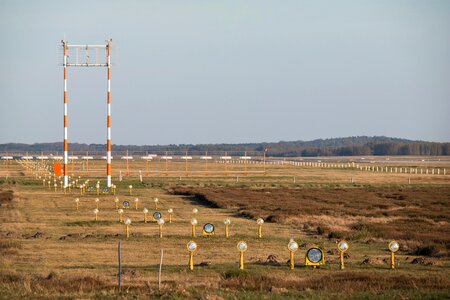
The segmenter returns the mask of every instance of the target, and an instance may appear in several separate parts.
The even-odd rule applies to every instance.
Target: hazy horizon
[[[356,136],[384,136],[438,142],[450,142],[450,86],[447,81],[450,76],[450,1],[283,1],[228,1],[220,2],[198,1],[83,1],[75,3],[66,1],[24,1],[0,0],[0,139],[0,143],[18,143],[61,142],[63,138],[63,83],[61,61],[57,61],[60,42],[64,37],[72,44],[103,43],[108,37],[113,39],[112,49],[113,63],[111,78],[112,118],[112,143],[120,145],[225,144],[309,140]],[[105,144],[106,140],[106,70],[68,68],[69,143]]]

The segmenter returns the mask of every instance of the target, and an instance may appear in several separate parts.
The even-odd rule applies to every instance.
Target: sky
[[[112,37],[111,101],[112,109],[112,144],[180,144],[270,142],[367,135],[380,135],[430,141],[450,142],[450,1],[381,0],[279,1],[191,1],[187,0],[173,1],[46,1],[0,0],[0,143],[17,142],[24,143],[61,142],[63,138],[63,72],[61,56],[61,40],[65,38],[70,44],[100,44]],[[91,143],[106,143],[106,68],[68,68],[68,142]]]

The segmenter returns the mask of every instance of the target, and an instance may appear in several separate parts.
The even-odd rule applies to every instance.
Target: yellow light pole
[[[229,236],[229,226],[231,223],[232,222],[228,219],[226,219],[224,220],[225,230],[225,237],[228,238]]]
[[[399,249],[399,243],[396,241],[394,240],[389,243],[388,247],[391,252],[391,269],[395,269],[395,251],[396,253]]]
[[[138,210],[138,205],[139,199],[137,198],[134,199],[135,203],[135,209]]]
[[[264,224],[264,220],[262,218],[258,218],[257,220],[258,228],[258,238],[262,238],[262,225]]]
[[[297,242],[293,241],[295,240],[293,239],[292,238],[288,244],[288,249],[290,252],[290,269],[293,270],[294,270],[295,263],[294,262],[294,253],[298,250],[299,246]]]
[[[197,207],[196,209],[195,207],[192,211],[193,215],[193,218],[196,218],[198,211]]]
[[[54,184],[54,191],[57,192],[58,185],[55,183]]]
[[[132,194],[132,190],[133,186],[131,185],[129,185],[129,193],[130,197]]]
[[[157,221],[157,222],[159,226],[159,237],[162,238],[162,234],[163,226],[165,222],[164,219],[162,219],[162,218]]]
[[[99,211],[96,207],[96,209],[94,209],[95,219],[96,222],[98,219],[98,215]]]
[[[96,209],[99,209],[99,198],[96,198],[95,201],[96,205]]]
[[[171,208],[168,209],[169,217],[169,223],[172,223],[172,217],[173,209]]]
[[[155,208],[156,211],[157,209],[157,205],[159,201],[159,199],[158,198],[154,198]]]
[[[247,249],[247,245],[246,242],[243,241],[239,241],[237,245],[237,248],[240,253],[239,266],[239,268],[240,270],[244,270],[244,253]]]
[[[48,183],[48,188],[50,191],[51,187],[51,182],[49,179],[47,183]]]
[[[119,208],[119,199],[117,196],[114,200],[115,204],[115,209],[118,210]]]
[[[76,207],[77,212],[79,209],[79,198],[77,198],[75,199]]]
[[[197,224],[198,223],[196,219],[195,218],[191,220],[191,231],[192,237],[196,237],[196,234],[195,227]]]
[[[100,193],[100,183],[98,180],[96,184],[97,195],[101,194]]]
[[[45,189],[46,180],[45,179],[41,180],[43,181],[43,186]]]
[[[338,249],[340,253],[340,269],[343,270],[345,269],[344,262],[344,252],[348,250],[349,246],[347,242],[344,240],[343,240],[338,243]]]
[[[189,252],[189,269],[192,271],[194,269],[193,258],[194,252],[195,252],[197,248],[197,244],[193,241],[191,241],[187,244],[187,248]]]
[[[144,208],[143,210],[144,216],[144,223],[147,223],[147,219],[148,209]]]
[[[123,209],[118,209],[119,218],[119,222],[122,223],[123,220],[122,219],[123,211],[124,213]]]
[[[114,195],[116,195],[116,185],[113,184],[112,186],[113,194]]]
[[[129,237],[129,227],[131,223],[131,221],[128,217],[125,221],[126,231],[126,239],[130,238]]]

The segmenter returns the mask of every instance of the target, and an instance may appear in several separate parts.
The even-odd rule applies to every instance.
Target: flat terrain
[[[131,202],[123,217],[132,219],[129,239],[125,239],[125,226],[119,222],[113,195],[96,195],[95,191],[81,196],[78,188],[65,195],[58,187],[56,191],[44,186],[33,174],[0,180],[0,253],[0,298],[12,299],[25,298],[111,299],[122,298],[210,298],[214,299],[305,298],[365,298],[438,299],[450,297],[449,219],[450,199],[450,177],[374,173],[343,169],[294,168],[290,166],[274,166],[266,176],[218,177],[145,177],[142,183],[134,177],[114,182],[118,185],[117,198]],[[303,267],[306,249],[316,244],[325,250],[325,266],[315,269]],[[346,259],[346,270],[339,270],[339,255],[336,249],[336,241],[342,238],[348,239],[350,246]],[[301,245],[295,256],[296,270],[289,270],[287,244],[291,236]],[[158,235],[158,227],[150,217],[155,210],[154,197],[159,197],[158,209],[166,220],[161,239]],[[390,255],[386,244],[392,239],[398,239],[401,247],[396,256],[396,270],[389,270]],[[195,271],[189,271],[186,245],[192,238],[199,244],[194,257]],[[239,240],[245,240],[249,247],[244,257],[245,271],[238,271],[239,254],[235,246]],[[117,242],[121,240],[122,276],[122,293],[117,292]],[[202,237],[201,228],[207,221],[216,225],[216,236]],[[192,208],[198,208],[197,237],[191,238]],[[257,237],[256,217],[266,218],[262,240]],[[164,250],[160,291],[157,284],[161,249]],[[231,219],[229,239],[224,238],[224,218]],[[95,197],[100,199],[98,221],[94,220]],[[142,210],[145,206],[149,209],[149,223],[144,223]],[[173,223],[168,223],[167,208],[174,209]],[[283,169],[298,176],[295,183],[291,175],[281,176]],[[352,176],[366,183],[352,183],[347,179]],[[78,212],[74,201],[77,197],[81,200]],[[135,196],[140,199],[138,210],[134,205]],[[134,186],[131,197],[127,188],[130,183]],[[409,175],[417,180],[407,184]]]

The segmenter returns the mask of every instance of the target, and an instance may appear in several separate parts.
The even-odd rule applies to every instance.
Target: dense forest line
[[[148,153],[162,154],[166,152],[173,154],[182,154],[188,151],[191,155],[203,154],[207,151],[212,155],[226,152],[231,156],[241,155],[246,152],[250,155],[261,155],[266,148],[267,156],[288,157],[340,156],[358,156],[407,155],[440,156],[450,155],[450,143],[442,143],[418,141],[380,136],[369,137],[364,136],[324,139],[309,141],[282,141],[274,143],[252,143],[230,144],[204,144],[192,145],[188,144],[172,145],[113,145],[113,153],[123,154],[128,150],[130,155],[138,155]],[[30,144],[12,143],[0,145],[0,153],[5,153],[7,149],[12,154],[23,154],[27,152],[31,154],[50,153],[62,153],[62,142],[56,143],[42,143]],[[70,151],[79,155],[88,152],[93,155],[105,153],[105,144],[92,144],[70,143],[69,147]]]

